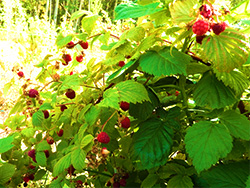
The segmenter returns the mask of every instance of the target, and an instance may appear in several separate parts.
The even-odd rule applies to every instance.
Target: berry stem
[[[82,169],[85,171],[90,172],[97,174],[103,175],[109,177],[113,177],[111,175],[104,173],[93,170],[86,169]]]
[[[108,118],[102,126],[101,131],[102,132],[104,131],[102,130],[106,127],[105,126],[110,119],[114,116],[117,111],[114,111],[112,115]]]

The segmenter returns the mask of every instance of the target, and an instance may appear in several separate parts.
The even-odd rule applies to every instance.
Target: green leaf
[[[174,48],[171,53],[170,51],[170,47],[168,47],[158,52],[154,51],[149,51],[141,56],[139,60],[140,65],[143,71],[148,72],[146,73],[152,74],[156,76],[160,76],[165,75],[169,76],[175,74],[182,74],[187,75],[186,70],[187,64],[191,61],[191,57],[181,52]]]
[[[96,24],[97,19],[98,21],[99,16],[97,15],[90,15],[92,16],[87,16],[82,19],[82,26],[85,31],[90,35]]]
[[[237,138],[240,138],[244,140],[250,140],[250,122],[247,117],[232,110],[228,110],[219,116],[220,121],[228,128],[231,134],[232,135]]]
[[[187,75],[202,74],[206,72],[211,68],[203,64],[193,63],[189,63],[187,66]]]
[[[205,180],[210,186],[208,187],[215,188],[235,188],[246,187],[246,182],[248,178],[249,174],[249,165],[250,165],[249,161],[240,161],[242,162],[237,162],[226,164],[221,164],[215,167],[211,168],[211,170],[201,173],[201,178]]]
[[[11,143],[14,141],[14,135],[4,138],[1,138],[0,141],[0,154],[6,152],[15,146]]]
[[[156,34],[151,34],[151,35],[143,39],[139,46],[137,47],[137,51],[139,52],[144,51],[150,48],[156,43],[157,39]],[[134,56],[133,54],[132,59],[138,59],[139,55],[138,58],[135,54]],[[140,53],[139,54],[140,56]]]
[[[184,174],[186,170],[185,167],[179,164],[175,163],[167,163],[167,164],[163,166],[158,170],[158,175],[159,173],[160,178],[165,179],[169,178],[169,177],[174,175],[179,174],[183,175]]]
[[[94,137],[90,134],[86,135],[81,141],[81,148],[83,148],[88,145],[88,144],[94,140]]]
[[[125,38],[128,39],[132,40],[130,41],[135,41],[137,42],[142,40],[145,36],[145,29],[142,27],[135,27],[131,29],[125,34]]]
[[[47,164],[47,159],[45,154],[42,150],[41,152],[36,152],[36,160],[39,165],[45,167]]]
[[[39,169],[41,170],[38,170],[34,176],[35,177],[34,180],[35,181],[41,180],[44,176],[46,173],[47,172],[43,169]]]
[[[12,176],[14,175],[16,167],[14,167],[16,166],[8,163],[3,164],[0,168],[0,186],[2,183],[2,185],[9,181]]]
[[[216,70],[216,75],[218,79],[222,81],[225,85],[230,87],[235,90],[237,95],[241,95],[242,92],[244,92],[244,90],[248,88],[249,85],[249,81],[246,76],[242,73],[238,71],[232,71],[228,73],[224,72],[217,72]]]
[[[85,120],[88,124],[88,125],[92,126],[98,119],[100,112],[101,111],[99,107],[95,106],[91,106],[91,108],[86,112],[84,116]]]
[[[194,94],[194,100],[197,105],[202,107],[207,105],[212,108],[224,108],[225,106],[230,105],[237,101],[233,91],[228,87],[225,86],[221,80],[220,82],[212,72],[206,72],[198,83],[196,87],[193,96]]]
[[[155,25],[158,26],[163,24],[168,23],[168,22],[170,18],[170,14],[169,9],[164,9],[162,10],[150,15],[151,19],[155,21]]]
[[[188,129],[184,141],[186,145],[186,150],[189,155],[193,160],[193,164],[198,173],[204,170],[208,169],[214,164],[221,158],[226,157],[233,147],[232,142],[233,140],[229,132],[225,126],[221,124],[218,124],[206,121],[200,121]]]
[[[103,95],[103,99],[98,105],[98,106],[109,107],[113,108],[118,110],[120,108],[119,103],[119,97],[118,90],[115,88],[111,89],[109,89],[105,91]]]
[[[71,155],[71,162],[73,166],[76,170],[81,170],[86,166],[85,162],[86,154],[83,150],[79,148],[79,149],[74,150]]]
[[[182,1],[176,1],[172,4],[170,6],[170,12],[174,23],[179,24],[184,22],[186,24],[191,21],[195,19],[196,17],[196,13],[195,8],[199,8],[197,6],[198,1],[194,0],[186,0]]]
[[[40,110],[39,110],[33,114],[32,117],[32,122],[33,126],[37,126],[38,127],[42,126],[43,120],[44,122],[44,115],[42,111]]]
[[[176,188],[193,188],[193,184],[192,180],[189,176],[183,175],[176,175],[170,179],[167,184],[169,186],[167,187]]]
[[[152,3],[147,5],[140,5],[133,3],[119,4],[115,9],[116,14],[115,19],[116,20],[122,19],[133,18],[141,17],[143,16],[152,14],[161,10],[160,8],[157,8],[159,4],[157,1],[156,3]]]
[[[53,106],[52,108],[51,103],[44,103],[40,106],[39,110],[44,110],[53,109]]]
[[[63,82],[61,86],[60,91],[64,90],[69,89],[77,90],[79,88],[80,84],[80,79],[77,74],[72,74],[74,75],[68,75],[64,81]]]
[[[9,90],[11,87],[12,86],[14,85],[15,81],[15,80],[13,77],[10,82],[9,82],[4,85],[4,89],[3,93],[5,97],[7,95]]]
[[[246,188],[250,188],[250,175],[249,175],[247,180],[246,183]]]
[[[50,150],[51,148],[51,146],[46,142],[48,141],[44,140],[43,141],[37,144],[36,146],[36,150],[39,151]]]
[[[140,170],[146,169],[150,169],[165,164],[169,154],[170,154],[171,147],[173,142],[172,138],[173,134],[173,130],[164,122],[158,119],[154,118],[153,118],[139,124],[139,131],[135,132],[132,138],[133,140],[132,144],[131,145],[131,152],[130,150],[132,160],[137,164],[137,168]]]
[[[124,81],[117,84],[116,87],[118,91],[120,102],[123,101],[125,101],[129,103],[133,103],[140,102],[147,101],[151,100],[149,99],[147,91],[143,85],[137,82],[130,80],[126,80],[128,81]]]
[[[86,14],[87,15],[91,15],[92,13],[88,11],[84,10],[81,10],[74,12],[72,15],[70,20],[74,20],[79,18]]]
[[[73,38],[72,35],[68,35],[68,36],[61,38],[57,38],[56,45],[59,47],[57,48],[61,48],[65,46],[71,41],[72,41]]]
[[[249,54],[249,49],[248,45],[247,40],[243,34],[236,30],[227,28],[226,30],[219,35],[211,35],[208,37],[204,38],[201,47],[202,47],[200,52],[201,52],[203,58],[202,59],[206,61],[211,61],[214,65],[217,70],[221,72],[229,72],[233,70],[233,69],[242,65],[246,62]]]
[[[70,166],[71,162],[71,153],[68,153],[68,154],[61,158],[55,165],[53,169],[53,175],[54,177],[57,176]]]
[[[142,182],[141,187],[144,187],[151,188],[155,185],[159,178],[158,175],[154,174],[149,174]]]

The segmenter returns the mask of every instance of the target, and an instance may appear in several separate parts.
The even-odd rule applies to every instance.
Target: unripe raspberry
[[[129,104],[128,102],[122,101],[120,104],[120,108],[125,111],[127,111],[128,110],[130,105]]]
[[[105,143],[106,144],[110,142],[110,138],[106,132],[100,132],[102,133],[98,134],[97,138],[98,142]]]
[[[24,73],[21,71],[20,71],[17,73],[19,77],[24,77]]]
[[[195,22],[192,28],[193,31],[196,35],[201,36],[205,34],[209,29],[209,27],[210,27],[208,22],[203,20],[199,20]]]
[[[80,55],[76,56],[77,63],[78,62],[82,62],[83,60],[83,55]]]
[[[81,41],[80,44],[83,49],[87,49],[88,47],[88,42],[87,41],[85,42]]]
[[[69,49],[72,49],[75,45],[73,41],[71,41],[65,46]]]
[[[125,62],[123,61],[119,61],[118,65],[121,67],[123,67],[125,64]]]
[[[34,89],[30,89],[29,92],[29,96],[30,98],[34,98],[38,95],[38,91]]]
[[[47,159],[49,156],[49,151],[48,150],[44,150],[44,152]]]
[[[109,149],[108,151],[106,147],[103,147],[101,151],[101,154],[104,155],[108,155],[110,153]]]
[[[68,65],[69,62],[72,61],[72,58],[70,54],[63,54],[63,56],[62,57],[65,62],[61,63],[64,65]]]
[[[60,75],[56,73],[56,75],[55,73],[52,77],[54,81],[59,81],[60,79]]]
[[[51,145],[54,143],[54,139],[50,136],[46,139],[48,144]]]
[[[200,10],[200,14],[206,18],[210,18],[212,15],[212,10],[210,6],[206,4],[205,4],[201,6]]]
[[[213,32],[217,35],[218,35],[224,31],[227,25],[225,22],[221,22],[223,23],[218,23],[212,24],[212,27],[211,25]]]
[[[70,89],[69,88],[65,94],[69,99],[74,99],[76,95],[74,90]]]
[[[126,129],[130,127],[130,119],[127,117],[126,117],[121,121],[121,125],[123,128],[127,128]]]

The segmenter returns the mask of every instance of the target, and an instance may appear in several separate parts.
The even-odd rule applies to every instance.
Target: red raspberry
[[[67,110],[67,106],[66,105],[62,105],[60,108],[60,110],[63,112],[66,108]]]
[[[49,118],[49,113],[46,109],[44,112],[43,110],[44,118],[47,119]]]
[[[200,44],[202,44],[202,40],[207,36],[203,35],[201,36],[196,36],[196,42]]]
[[[127,128],[126,129],[130,127],[130,119],[127,117],[126,117],[121,121],[121,125],[123,128]]]
[[[122,67],[126,64],[125,63],[124,61],[119,61],[118,66]]]
[[[80,44],[83,49],[87,49],[88,47],[88,42],[81,42]]]
[[[20,71],[17,73],[19,77],[24,77],[24,73],[21,71]]]
[[[47,159],[49,156],[49,151],[48,150],[44,150],[44,152]]]
[[[80,180],[77,180],[77,184],[82,185],[84,183]]]
[[[31,180],[34,180],[34,176],[35,175],[31,174],[29,176],[28,174],[28,178]]]
[[[176,91],[175,94],[177,96],[181,93],[178,91]]]
[[[29,168],[31,169],[35,169],[37,167],[33,166],[35,165],[29,164]]]
[[[68,65],[69,62],[72,61],[72,58],[70,54],[63,54],[63,56],[62,57],[65,62],[61,63],[64,65]]]
[[[212,15],[212,11],[210,6],[206,4],[205,4],[201,6],[200,10],[200,14],[206,18],[210,18]]]
[[[119,183],[120,183],[120,186],[125,187],[126,185],[126,180],[125,179],[121,179]]]
[[[62,136],[64,131],[62,130],[64,129],[60,129],[57,133],[57,134],[60,138]]]
[[[36,153],[36,150],[34,149],[28,151],[28,156],[32,158],[34,158]]]
[[[72,72],[71,70],[70,75],[73,75],[73,71]]]
[[[113,188],[120,188],[120,183],[118,182],[114,182],[113,184]]]
[[[223,23],[216,23],[211,26],[213,31],[216,35],[218,35],[224,31],[227,25],[225,22],[221,22]]]
[[[102,133],[98,134],[97,138],[98,142],[105,143],[106,144],[110,142],[110,138],[106,132],[100,132]]]
[[[127,111],[129,108],[129,103],[122,101],[120,104],[120,108],[125,111]]]
[[[52,145],[54,143],[54,139],[50,136],[46,139],[48,144]]]
[[[38,91],[34,89],[30,89],[29,92],[29,96],[30,98],[34,98],[38,95]]]
[[[195,22],[192,28],[193,31],[196,35],[201,36],[205,34],[209,29],[209,23],[207,21],[201,20],[199,20]]]
[[[28,183],[30,179],[28,178],[30,177],[25,176],[24,178],[23,176],[23,181],[27,183]]]
[[[69,49],[72,49],[75,45],[73,41],[71,41],[65,46]]]
[[[76,95],[74,90],[70,89],[69,88],[65,94],[69,99],[74,99]]]
[[[83,56],[82,55],[78,55],[77,57],[76,55],[76,59],[78,62],[82,62],[83,60]]]

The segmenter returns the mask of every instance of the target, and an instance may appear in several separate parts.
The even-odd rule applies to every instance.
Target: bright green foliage
[[[201,174],[201,178],[205,180],[209,185],[211,187],[219,187],[217,188],[226,187],[246,187],[246,182],[248,178],[249,174],[249,161],[240,161],[242,162],[238,162],[220,165],[214,167],[210,170]]]
[[[45,154],[42,150],[41,152],[37,152],[36,155],[36,160],[39,165],[45,167],[47,164],[47,162]]]
[[[79,10],[81,11],[77,11],[72,14],[71,19],[72,20],[78,19],[79,18],[86,14],[87,15],[91,15],[92,13],[88,11],[84,10]]]
[[[75,75],[67,75],[66,79],[63,82],[60,88],[60,91],[68,89],[71,89],[75,90],[79,88],[80,84],[80,80],[77,74],[73,74]]]
[[[57,38],[56,44],[58,47],[59,48],[63,47],[64,46],[68,44],[66,43],[68,43],[73,39],[72,35],[69,35],[65,37],[62,35],[61,36]]]
[[[154,3],[146,5],[140,5],[132,3],[126,4],[122,4],[118,5],[115,9],[116,15],[115,19],[117,20],[121,19],[132,18],[142,17],[143,16],[152,14],[161,10],[162,9],[157,8],[159,4],[158,2],[156,3]]]
[[[87,16],[82,19],[82,26],[85,31],[89,34],[91,34],[91,33],[95,27],[96,26],[96,22],[99,18],[99,16],[97,15],[93,15],[91,16]]]
[[[168,76],[175,74],[182,74],[186,75],[186,68],[187,64],[191,61],[190,57],[174,48],[171,52],[169,47],[159,51],[150,51],[143,55],[141,57],[139,61],[140,65],[142,68],[142,70],[150,74],[157,76],[167,75]]]
[[[40,110],[39,110],[33,114],[32,117],[32,123],[34,126],[41,127],[44,120],[44,115],[42,111]]]
[[[232,135],[237,138],[240,138],[244,140],[250,140],[250,121],[243,115],[239,114],[236,112],[232,110],[229,110],[225,112],[219,117],[221,122],[227,127],[231,134]]]
[[[204,60],[208,61],[212,61],[212,62],[217,70],[221,72],[229,72],[233,70],[233,69],[242,65],[246,62],[249,54],[249,47],[247,43],[247,40],[244,35],[235,30],[231,29],[227,29],[219,35],[214,35],[204,38],[202,44],[202,48],[201,52],[203,56]]]
[[[70,166],[71,162],[71,153],[68,153],[68,154],[61,158],[55,165],[53,169],[53,175],[56,176],[57,176]]]
[[[193,188],[193,184],[192,180],[189,176],[183,175],[176,175],[168,181],[168,187],[175,188],[185,187],[186,188]]]
[[[228,87],[227,87],[222,83],[224,82],[219,81],[213,73],[209,71],[210,72],[206,72],[198,83],[195,89],[194,94],[194,99],[197,105],[200,106],[205,107],[203,106],[208,106],[212,108],[222,108],[228,105],[230,105],[237,101],[233,91]]]
[[[14,165],[7,163],[5,165],[4,163],[1,167],[0,165],[0,186],[4,184],[13,176],[15,172],[15,167],[16,169],[15,165]]]
[[[125,33],[123,37],[127,39],[130,39],[131,41],[135,41],[137,42],[142,40],[145,36],[145,29],[142,27],[136,27],[132,29]]]
[[[86,165],[85,162],[86,154],[82,149],[78,148],[79,149],[76,149],[72,152],[71,157],[72,164],[74,168],[78,170],[82,170],[85,166]]]
[[[136,163],[138,169],[149,169],[155,167],[157,167],[165,163],[166,159],[168,156],[173,142],[172,140],[173,132],[169,125],[156,118],[151,118],[153,119],[148,119],[148,120],[139,124],[139,131],[135,133],[133,137],[133,141],[131,147],[131,156],[132,160]]]
[[[214,164],[221,158],[225,157],[231,151],[232,147],[232,138],[224,125],[211,122],[207,121],[202,121],[195,124],[189,128],[185,137],[186,150],[190,156],[193,160],[193,164],[198,173],[209,168]]]
[[[113,90],[108,90],[104,92],[103,97],[104,98],[99,105],[99,106],[110,107],[115,108],[113,109],[117,109],[121,108],[119,106],[119,97],[118,90],[115,88],[111,89]]]
[[[246,76],[242,73],[238,71],[232,71],[228,73],[224,72],[216,72],[216,75],[219,80],[223,81],[223,82],[225,85],[230,87],[235,90],[236,94],[239,95],[249,86],[249,81]]]
[[[0,139],[0,153],[3,153],[11,149],[14,145],[12,143],[14,139],[14,135],[4,138]]]
[[[250,176],[248,176],[248,178],[246,182],[246,188],[250,188]]]

